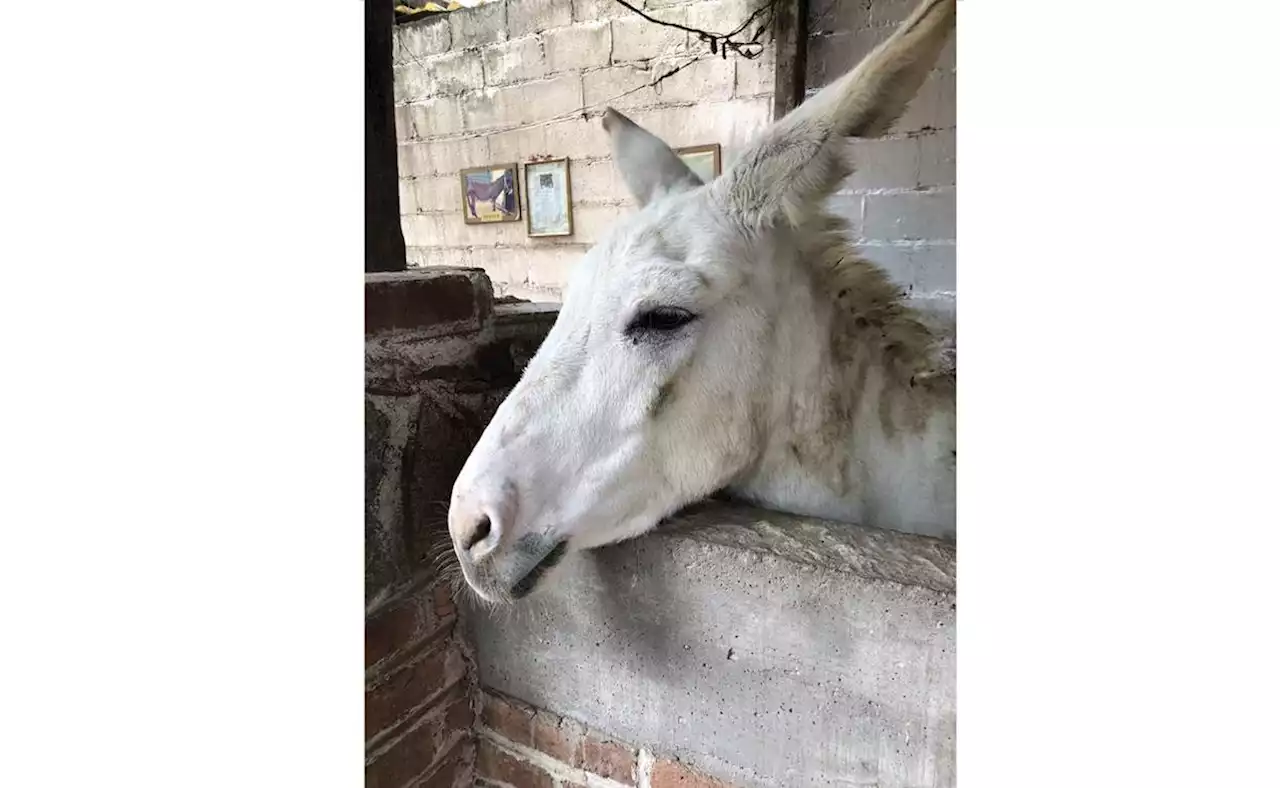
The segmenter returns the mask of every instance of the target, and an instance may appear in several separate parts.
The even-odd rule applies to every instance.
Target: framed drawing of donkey
[[[517,165],[513,163],[462,170],[460,175],[462,192],[464,221],[469,224],[478,224],[520,221],[521,209],[518,186]]]

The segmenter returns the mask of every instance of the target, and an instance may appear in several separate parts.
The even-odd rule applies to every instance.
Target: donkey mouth
[[[534,589],[540,580],[563,559],[567,551],[567,541],[560,541],[511,588],[511,596],[515,599],[521,599],[529,595]]]

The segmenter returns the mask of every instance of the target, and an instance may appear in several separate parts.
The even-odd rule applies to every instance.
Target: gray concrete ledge
[[[948,593],[955,591],[955,545],[934,539],[808,517],[804,517],[730,503],[708,502],[686,508],[652,533],[668,538],[691,539],[770,554],[801,564]]]
[[[715,502],[694,506],[639,539],[569,556],[544,587],[520,605],[493,610],[463,608],[483,686],[574,719],[617,739],[746,788],[872,784],[887,788],[955,785],[955,546],[935,540]]]

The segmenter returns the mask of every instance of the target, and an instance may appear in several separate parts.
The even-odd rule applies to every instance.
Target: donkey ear
[[[845,154],[844,138],[882,136],[899,118],[929,73],[954,28],[956,0],[924,0],[890,38],[870,52],[853,70],[813,96],[767,130],[763,137],[742,153],[713,188],[751,226],[769,225],[782,220],[795,226],[814,211],[852,170]]]
[[[614,158],[631,194],[643,206],[663,194],[691,189],[703,185],[701,180],[664,142],[612,108],[607,108],[602,122],[610,137]]]

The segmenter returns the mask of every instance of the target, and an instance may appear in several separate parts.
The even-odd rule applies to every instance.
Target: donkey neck
[[[943,338],[901,300],[896,289],[878,268],[856,257],[845,243],[841,225],[824,217],[825,231],[807,236],[814,241],[801,247],[801,274],[778,313],[766,390],[756,411],[760,450],[755,463],[729,488],[734,494],[772,508],[896,530],[939,536],[954,535],[954,369],[939,351]]]

